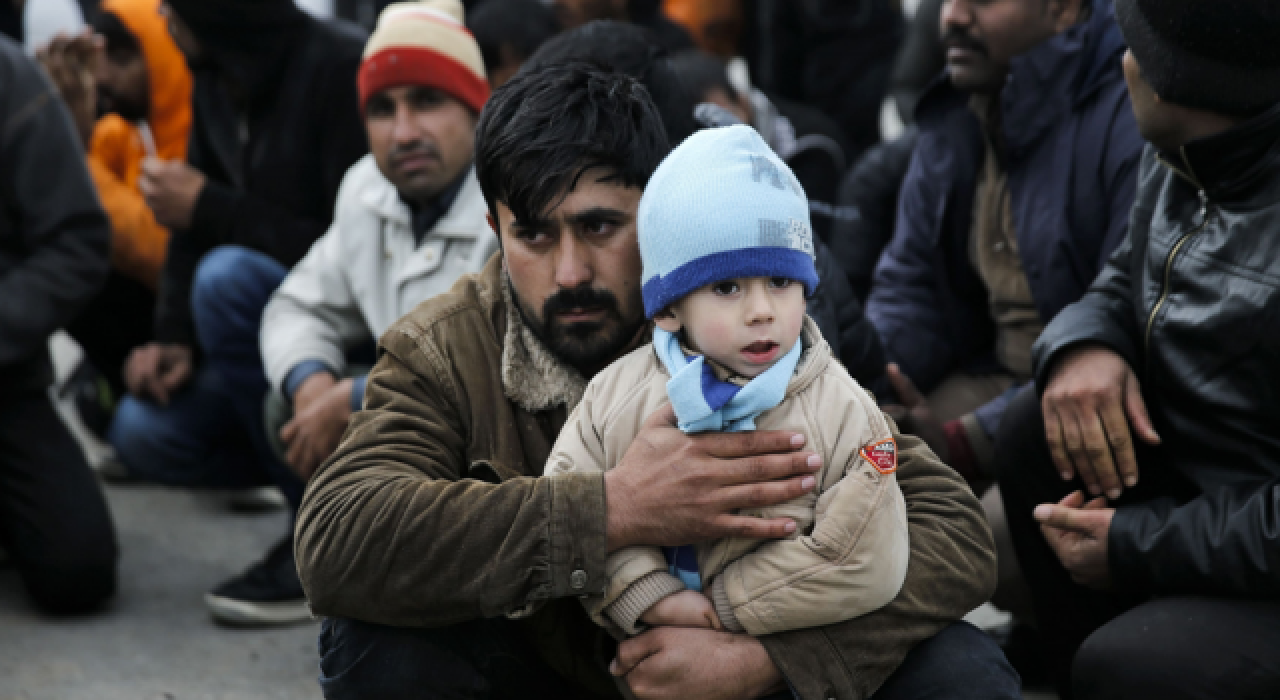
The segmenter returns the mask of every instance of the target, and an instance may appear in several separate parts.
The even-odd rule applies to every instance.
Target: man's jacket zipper
[[[1166,162],[1174,172],[1190,182],[1196,187],[1201,201],[1200,222],[1192,229],[1182,235],[1172,248],[1166,259],[1160,295],[1148,318],[1144,338],[1144,354],[1146,358],[1146,366],[1150,367],[1150,342],[1155,321],[1170,292],[1171,271],[1177,255],[1190,237],[1203,230],[1208,225],[1210,213],[1208,197],[1190,165],[1183,149],[1181,158],[1188,171],[1184,172],[1179,168]]]

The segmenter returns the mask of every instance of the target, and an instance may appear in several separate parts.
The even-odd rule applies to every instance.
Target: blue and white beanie
[[[738,125],[698,131],[673,150],[652,174],[638,208],[638,237],[643,266],[642,282],[645,311],[649,318],[701,287],[728,279],[751,277],[782,277],[803,283],[807,296],[812,295],[818,284],[807,198],[793,173],[750,126]]]

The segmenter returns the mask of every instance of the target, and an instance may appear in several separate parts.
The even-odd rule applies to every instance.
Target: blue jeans
[[[519,628],[504,618],[476,620],[438,629],[389,627],[342,618],[325,619],[319,640],[321,686],[326,700],[354,700],[361,697],[382,700],[498,700],[504,698],[577,698],[563,684],[522,640]],[[928,699],[1021,700],[1020,679],[991,638],[967,623],[958,621],[917,646],[875,694],[874,700],[923,700]]]
[[[266,437],[263,416],[263,400],[268,388],[259,348],[259,331],[264,307],[288,271],[270,256],[238,246],[223,246],[206,253],[196,270],[191,293],[192,312],[203,361],[190,382],[173,396],[167,407],[130,395],[120,402],[108,437],[122,462],[139,478],[169,485],[199,488],[237,489],[270,484],[278,485],[295,511],[300,501],[304,483],[272,453]]]

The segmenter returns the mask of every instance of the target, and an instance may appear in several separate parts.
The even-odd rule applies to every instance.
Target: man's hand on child
[[[708,597],[695,591],[685,590],[666,597],[651,607],[640,618],[646,624],[653,627],[664,626],[702,628],[721,630],[722,626],[712,603]]]

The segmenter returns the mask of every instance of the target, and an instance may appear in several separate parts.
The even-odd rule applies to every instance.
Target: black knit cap
[[[1161,99],[1179,105],[1235,115],[1253,115],[1280,102],[1280,0],[1115,0],[1117,20],[1144,77]]]

